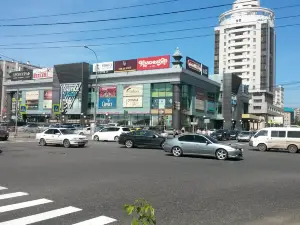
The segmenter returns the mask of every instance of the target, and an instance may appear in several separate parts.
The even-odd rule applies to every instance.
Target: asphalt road
[[[34,143],[0,143],[4,151],[0,158],[0,225],[9,225],[14,224],[11,220],[44,213],[35,218],[44,219],[49,216],[48,211],[57,210],[65,215],[46,220],[36,224],[74,224],[94,218],[104,216],[118,220],[114,224],[130,224],[130,220],[122,210],[124,204],[131,203],[138,198],[144,198],[150,202],[156,210],[158,224],[167,225],[196,225],[200,224],[211,225],[219,224],[274,225],[280,224],[289,225],[300,224],[300,154],[292,154],[280,152],[260,152],[249,150],[246,143],[241,143],[245,150],[243,161],[219,161],[209,158],[193,156],[177,158],[165,154],[162,150],[150,149],[126,149],[115,143],[90,142],[85,149],[75,148],[66,149],[59,147],[41,147]],[[15,204],[38,199],[45,199],[54,201],[25,208],[17,209]],[[18,221],[14,221],[16,225],[25,224]],[[96,223],[100,225],[106,223]]]

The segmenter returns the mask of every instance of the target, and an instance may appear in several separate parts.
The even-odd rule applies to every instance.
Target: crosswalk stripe
[[[53,201],[46,199],[37,199],[39,200],[34,200],[20,203],[8,205],[0,207],[0,213],[11,211],[24,208],[35,206],[39,205],[53,202]]]
[[[8,188],[0,186],[0,190],[6,190]]]
[[[118,221],[116,220],[115,219],[104,216],[100,216],[100,217],[95,218],[81,222],[74,224],[75,225],[103,225],[107,224]]]
[[[0,200],[12,198],[17,197],[28,195],[28,193],[22,192],[16,192],[14,193],[4,194],[0,195]]]
[[[68,214],[74,213],[83,210],[78,208],[77,208],[70,206],[69,207],[61,208],[59,209],[46,212],[25,217],[8,221],[7,221],[0,223],[0,225],[26,225],[42,221],[57,217],[62,216]]]

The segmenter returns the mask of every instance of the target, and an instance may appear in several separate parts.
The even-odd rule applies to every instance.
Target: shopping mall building
[[[17,114],[18,119],[35,122],[47,121],[52,122],[60,121],[73,123],[81,121],[87,122],[94,122],[94,113],[98,123],[104,123],[111,122],[130,125],[149,126],[163,125],[179,129],[184,125],[188,130],[192,125],[205,127],[204,120],[209,127],[214,127],[217,119],[217,102],[219,98],[220,84],[208,78],[208,68],[187,56],[184,69],[181,52],[177,49],[173,56],[169,55],[101,63],[90,65],[86,63],[80,63],[56,65],[52,68],[37,69],[30,72],[21,72],[13,74],[3,82],[5,93],[5,101],[2,109],[2,120],[14,119]],[[18,112],[14,114],[16,107]]]

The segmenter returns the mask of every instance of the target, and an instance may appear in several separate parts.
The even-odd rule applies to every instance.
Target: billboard
[[[141,96],[142,98],[143,94],[143,85],[124,85],[123,88],[123,97],[125,97],[136,96],[134,97]]]
[[[52,90],[44,90],[44,96],[43,105],[43,109],[51,109],[52,107]]]
[[[137,70],[148,70],[163,69],[170,68],[170,56],[168,55],[164,55],[166,56],[158,56],[143,58],[139,58],[137,61]]]
[[[114,64],[114,71],[117,72],[123,72],[136,71],[137,69],[137,59],[132,59],[130,60],[115,61]]]
[[[99,93],[98,108],[101,109],[105,109],[116,108],[117,104],[117,86],[102,86],[101,88],[100,86]]]
[[[65,83],[60,85],[61,89],[61,94],[62,108],[63,106],[62,112],[63,110],[66,114],[68,111],[68,109],[72,109],[75,101],[78,97],[78,95],[81,89],[81,83]]]
[[[208,76],[209,70],[208,72],[208,67],[197,61],[189,57],[186,57],[186,69],[198,74],[201,75],[208,77]]]
[[[93,72],[96,73],[104,74],[105,73],[113,73],[114,71],[114,62],[113,61],[109,62],[97,63],[93,64]]]
[[[143,97],[123,97],[123,107],[126,108],[142,108],[143,106]]]
[[[100,86],[99,93],[99,97],[102,98],[112,97],[116,97],[117,93],[117,86],[102,86],[101,88]]]
[[[26,100],[26,105],[28,110],[37,110],[39,105],[39,91],[27,91],[25,96]]]
[[[34,69],[33,72],[33,79],[42,79],[53,78],[53,68],[43,68],[41,69]]]
[[[195,110],[204,111],[205,109],[205,94],[204,90],[200,88],[196,88],[196,92],[195,105]]]
[[[14,71],[16,72],[11,72],[9,75],[11,79],[11,81],[15,81],[28,80],[32,80],[33,76],[33,72],[31,71]]]
[[[116,97],[112,98],[100,98],[102,97],[99,98],[98,107],[100,109],[107,109],[116,108],[117,104],[117,99]]]
[[[207,112],[214,113],[216,111],[215,102],[212,102],[208,101],[207,104]]]

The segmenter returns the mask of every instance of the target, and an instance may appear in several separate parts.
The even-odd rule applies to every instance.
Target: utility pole
[[[17,89],[16,103],[15,106],[16,107],[15,112],[15,137],[17,134],[18,119],[19,105],[19,89]]]

